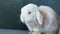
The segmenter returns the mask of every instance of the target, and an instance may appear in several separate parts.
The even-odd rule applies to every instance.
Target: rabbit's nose
[[[22,22],[25,22],[25,19],[21,14],[20,19]]]
[[[25,18],[23,16],[23,22],[25,22]]]

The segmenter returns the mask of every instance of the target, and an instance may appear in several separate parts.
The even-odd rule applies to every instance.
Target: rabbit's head
[[[42,21],[42,17],[41,13],[40,13],[37,5],[33,4],[29,4],[25,5],[25,6],[21,8],[21,13],[20,17],[22,22],[24,23],[28,22],[26,23],[30,22],[34,22],[36,19],[41,25]]]

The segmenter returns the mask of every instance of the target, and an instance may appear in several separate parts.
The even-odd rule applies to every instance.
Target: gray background
[[[21,22],[19,17],[20,13],[20,11],[21,7],[22,7],[27,4],[29,3],[33,3],[39,5],[37,6],[42,5],[46,5],[51,7],[55,10],[58,15],[60,15],[60,0],[0,0],[0,28],[11,29],[26,30],[28,30],[26,26],[26,25]]]

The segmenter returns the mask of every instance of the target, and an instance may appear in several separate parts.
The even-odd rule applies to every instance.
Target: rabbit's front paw
[[[29,34],[39,34],[36,32],[29,32]]]
[[[34,32],[30,32],[27,34],[32,34]]]
[[[53,34],[51,32],[47,32],[44,34]]]

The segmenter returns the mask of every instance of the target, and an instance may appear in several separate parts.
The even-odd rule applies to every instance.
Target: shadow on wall
[[[19,17],[20,13],[20,9],[24,6],[29,3],[33,3],[39,5],[37,6],[42,5],[46,5],[52,7],[60,16],[60,3],[59,5],[60,1],[59,3],[60,0],[45,0],[47,1],[43,0],[0,0],[0,28],[3,28],[14,29],[27,30],[27,29],[26,25],[21,22]]]

